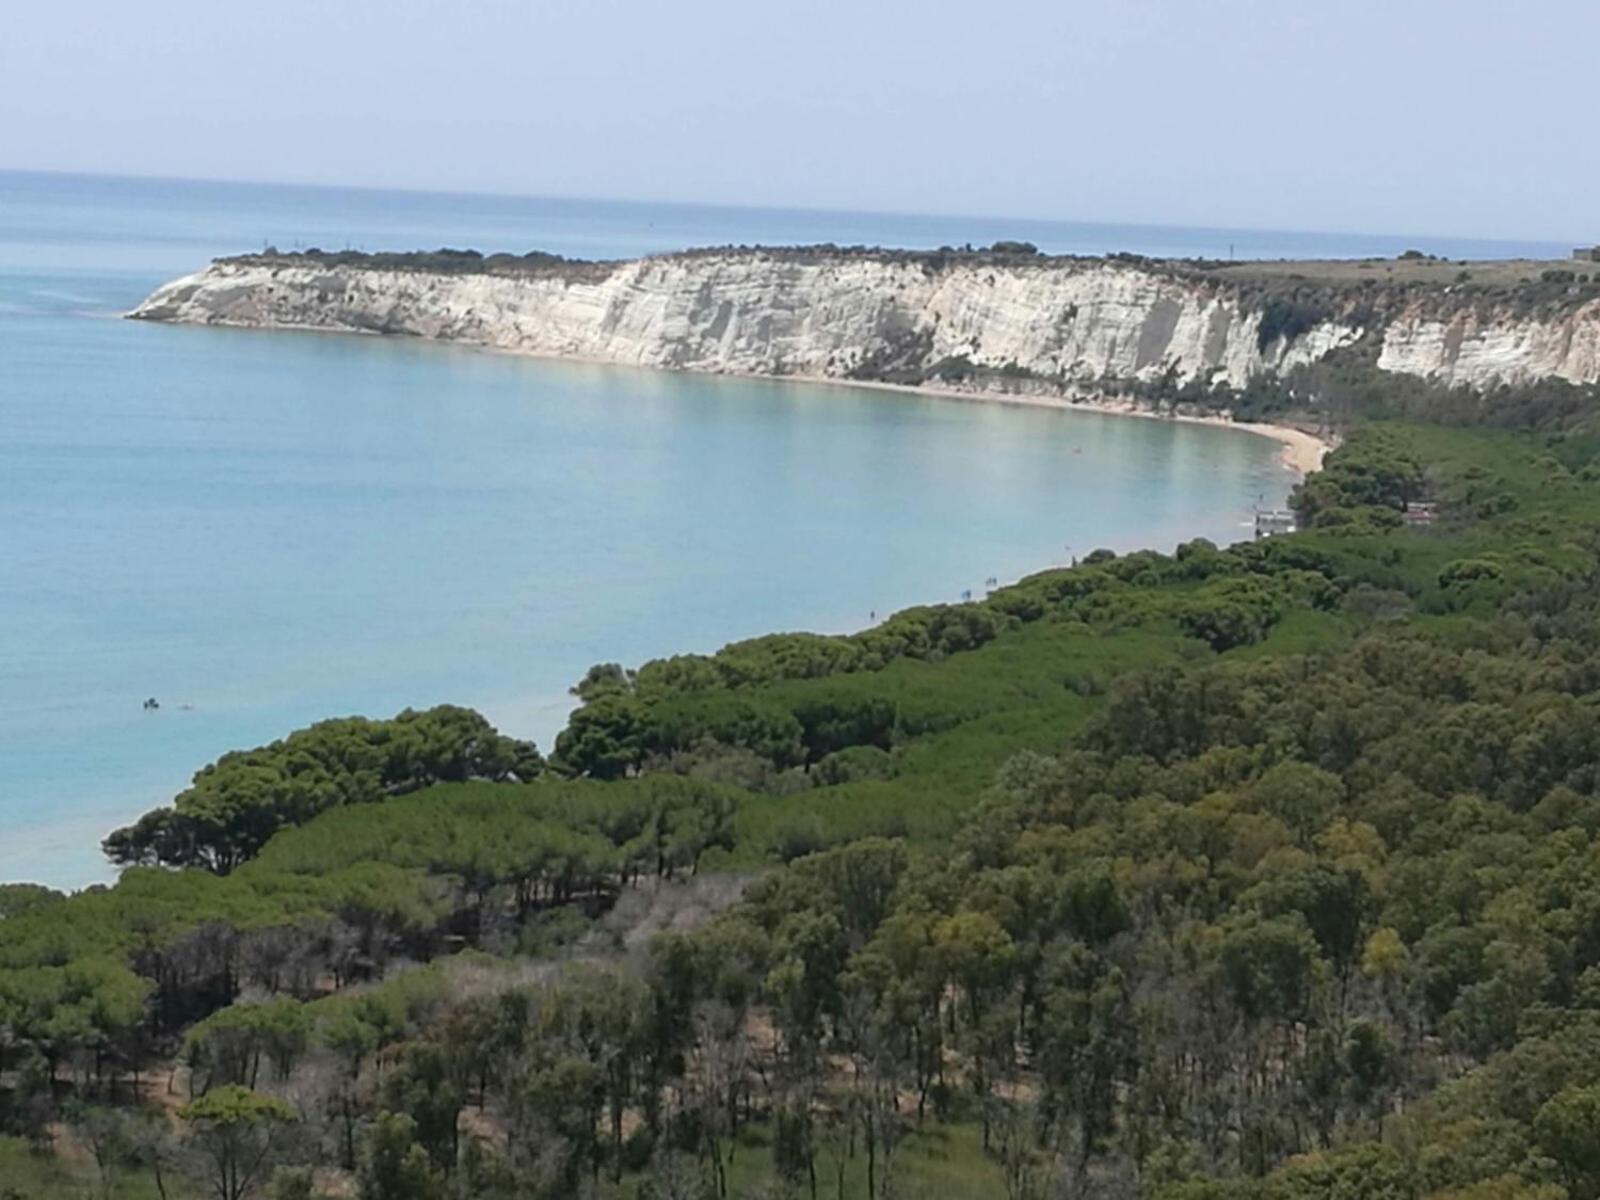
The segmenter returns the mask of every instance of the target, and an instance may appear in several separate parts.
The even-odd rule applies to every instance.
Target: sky
[[[9,0],[0,29],[0,168],[1180,225],[1600,241],[1600,155],[1595,154],[1600,5],[1588,0],[789,0],[139,0]]]

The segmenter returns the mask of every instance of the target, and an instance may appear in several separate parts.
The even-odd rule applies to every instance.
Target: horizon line
[[[998,214],[916,211],[819,205],[780,205],[711,200],[695,200],[398,186],[117,172],[0,165],[0,175],[23,175],[197,185],[232,186],[481,199],[521,200],[713,209],[743,212],[792,213],[814,215],[866,216],[943,220],[1017,221],[1036,224],[1147,230],[1358,238],[1362,237],[1425,241],[1430,238],[1470,242],[1579,247],[1589,244],[1580,239],[1514,237],[1501,235],[1313,229],[1275,226],[1210,225]]]

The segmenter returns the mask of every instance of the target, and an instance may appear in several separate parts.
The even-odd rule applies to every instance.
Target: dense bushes
[[[1004,633],[1043,621],[1098,634],[1166,625],[1220,652],[1260,641],[1291,606],[1331,607],[1338,600],[1335,557],[1305,543],[1245,543],[1225,550],[1198,540],[1180,547],[1172,557],[1146,551],[1120,557],[1097,551],[1077,567],[1042,571],[966,605],[909,609],[859,634],[833,637],[810,634],[775,635],[730,645],[712,656],[681,656],[647,663],[634,673],[613,664],[597,665],[573,690],[584,702],[557,740],[553,762],[560,770],[607,780],[627,776],[651,760],[668,760],[709,743],[753,752],[776,770],[813,765],[832,752],[860,745],[891,749],[898,739],[923,734],[977,714],[964,704],[939,717],[929,712],[931,697],[849,679],[909,664],[937,664],[983,650]],[[1087,678],[1070,683],[1075,690],[1094,686]]]
[[[1409,502],[1424,498],[1425,488],[1422,464],[1398,439],[1370,429],[1357,437],[1347,451],[1332,458],[1322,470],[1307,478],[1295,491],[1290,502],[1303,524],[1314,526],[1348,525],[1366,510],[1402,511]]]
[[[1291,343],[1297,338],[1330,318],[1331,314],[1314,304],[1297,298],[1274,295],[1267,298],[1262,305],[1260,317],[1256,332],[1258,348],[1264,355],[1276,342]]]
[[[813,678],[864,670],[877,670],[900,658],[928,659],[981,646],[1008,626],[1003,614],[985,603],[916,607],[899,612],[877,626],[857,634],[836,637],[804,633],[771,635],[731,644],[712,656],[686,655],[646,663],[632,680],[632,687],[646,697],[720,687],[741,688],[784,680]]]
[[[254,855],[280,828],[301,824],[325,809],[398,795],[439,782],[472,779],[534,779],[544,767],[534,745],[501,736],[479,715],[467,709],[442,706],[423,712],[406,711],[388,722],[357,717],[324,721],[257,750],[230,753],[198,772],[191,787],[178,796],[171,807],[150,811],[134,825],[113,832],[104,841],[105,852],[115,863],[201,866],[224,875]]]

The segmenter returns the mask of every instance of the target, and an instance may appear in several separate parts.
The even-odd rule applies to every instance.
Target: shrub
[[[1328,314],[1314,305],[1291,298],[1271,297],[1263,304],[1257,331],[1258,349],[1263,353],[1281,339],[1286,345],[1328,318]]]

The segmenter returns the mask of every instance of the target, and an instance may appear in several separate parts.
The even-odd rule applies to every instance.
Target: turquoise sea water
[[[1371,239],[430,195],[0,174],[0,877],[72,886],[108,876],[96,848],[103,833],[173,795],[203,762],[325,716],[463,702],[547,746],[570,704],[564,690],[596,660],[637,661],[782,628],[845,630],[910,603],[950,599],[1102,545],[1166,547],[1196,534],[1224,542],[1243,536],[1252,504],[1280,502],[1291,480],[1267,440],[1215,428],[934,400],[841,388],[695,377],[525,360],[415,342],[154,326],[115,319],[155,285],[221,254],[261,245],[390,248],[454,245],[610,257],[710,243],[831,241],[919,245],[1027,237],[1052,250],[1212,254],[1232,240],[1242,255],[1388,253],[1416,239]],[[1453,243],[1444,254],[1549,253],[1551,248]]]

